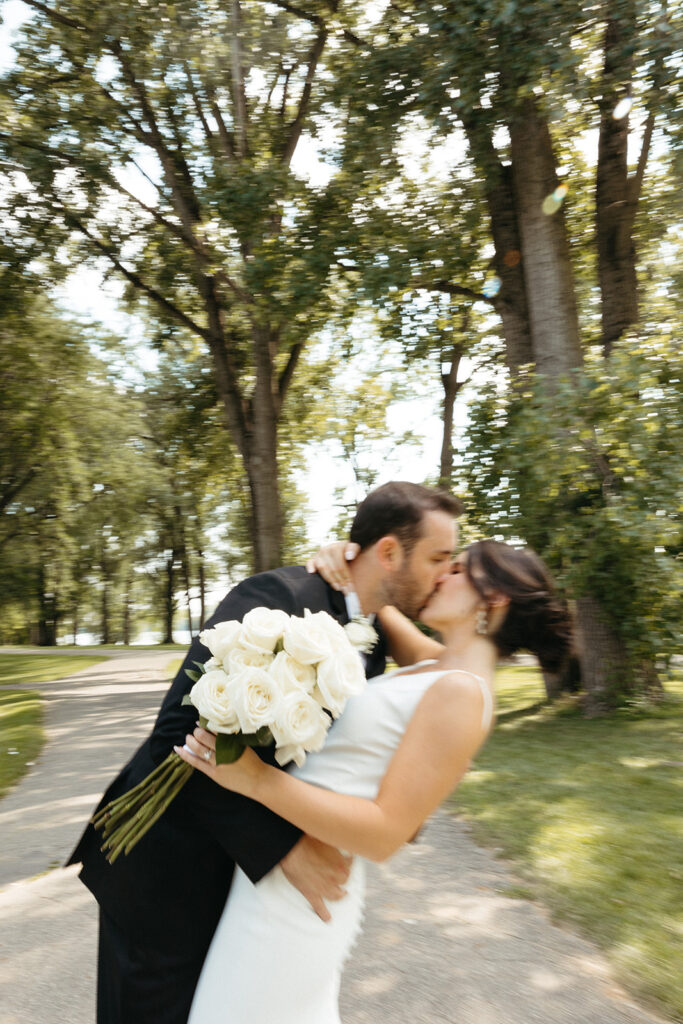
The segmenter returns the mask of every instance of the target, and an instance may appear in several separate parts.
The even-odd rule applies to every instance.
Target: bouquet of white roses
[[[365,673],[356,648],[367,650],[376,638],[373,630],[354,621],[344,628],[326,612],[306,613],[303,618],[291,616],[279,610],[258,607],[247,613],[242,621],[225,621],[200,633],[200,640],[211,651],[211,658],[199,668],[201,673],[188,672],[195,685],[182,702],[196,706],[202,726],[216,734],[216,764],[234,762],[247,746],[263,746],[275,741],[275,757],[281,766],[293,760],[301,766],[308,752],[321,749],[331,720],[342,713],[348,697],[359,692],[365,684]],[[105,806],[93,818],[94,827],[104,830],[103,850],[112,863],[121,852],[128,853],[158,819],[183,786],[194,769],[173,752],[136,787]]]

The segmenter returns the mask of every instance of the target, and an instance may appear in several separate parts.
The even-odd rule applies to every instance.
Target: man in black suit
[[[187,1020],[196,983],[209,945],[227,898],[235,862],[256,882],[278,863],[323,919],[329,916],[324,900],[342,898],[349,865],[339,852],[309,837],[258,804],[216,786],[196,771],[164,814],[131,852],[109,865],[100,850],[101,836],[89,825],[68,863],[83,863],[80,877],[100,903],[97,1024],[182,1024]],[[362,550],[350,569],[362,610],[369,615],[390,602],[415,618],[449,565],[455,544],[455,517],[461,508],[452,497],[409,483],[389,483],[371,493],[359,507],[349,536]],[[264,572],[242,582],[225,597],[205,626],[232,619],[239,620],[251,609],[262,605],[302,617],[305,610],[327,612],[343,624],[349,620],[346,599],[316,574],[309,574],[302,566]],[[180,703],[193,684],[184,670],[208,659],[209,653],[196,637],[162,705],[153,731],[103,796],[100,806],[129,790],[149,774],[194,727],[197,711]],[[385,671],[386,641],[378,628],[378,643],[367,657],[366,674],[370,677]],[[274,764],[272,747],[258,752]]]

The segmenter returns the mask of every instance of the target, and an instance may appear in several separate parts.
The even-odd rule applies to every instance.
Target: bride
[[[460,781],[491,728],[494,708],[493,678],[498,658],[523,648],[535,653],[544,669],[557,669],[569,651],[570,633],[567,614],[555,597],[545,566],[533,552],[486,540],[466,548],[420,614],[422,622],[440,634],[442,644],[426,636],[394,608],[386,607],[379,614],[397,664],[407,666],[372,680],[361,694],[350,699],[343,715],[331,725],[324,748],[290,771],[273,768],[248,749],[235,764],[215,766],[215,736],[199,727],[176,753],[220,785],[255,799],[314,837],[355,855],[345,897],[331,906],[332,921],[324,922],[314,915],[304,897],[288,883],[277,867],[255,885],[238,870],[201,974],[190,1016],[190,1024],[251,1024],[259,1019],[274,1024],[339,1024],[338,996],[341,972],[362,922],[365,859],[384,861],[416,834],[425,820]]]

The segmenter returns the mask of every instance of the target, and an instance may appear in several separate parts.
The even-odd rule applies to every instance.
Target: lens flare
[[[542,210],[544,214],[550,216],[556,213],[560,207],[569,190],[567,184],[561,184],[550,194],[545,198],[542,204]]]
[[[510,249],[505,254],[503,260],[504,264],[508,267],[516,267],[521,261],[521,254],[519,250],[515,249]]]
[[[493,276],[486,281],[482,289],[483,294],[488,298],[492,298],[496,296],[500,290],[502,285],[501,279],[497,276]]]
[[[633,105],[633,101],[631,97],[624,97],[615,107],[612,113],[613,120],[620,120],[627,116],[631,110]]]

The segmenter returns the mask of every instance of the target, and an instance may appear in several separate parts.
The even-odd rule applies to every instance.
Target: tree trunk
[[[38,642],[40,646],[56,646],[56,598],[53,592],[46,592],[46,584],[45,573],[42,567],[38,571],[39,593],[39,607],[40,611],[38,627]]]
[[[554,377],[582,364],[578,319],[569,249],[561,204],[552,214],[543,203],[558,187],[552,143],[547,123],[538,110],[534,98],[528,98],[522,102],[510,119],[509,128],[511,141],[512,175],[522,251],[533,355],[537,372]]]
[[[583,684],[586,692],[585,711],[590,716],[602,714],[617,704],[619,695],[633,690],[632,674],[624,646],[597,600],[588,594],[578,598],[576,605],[579,640],[579,654]]]
[[[250,497],[249,527],[253,553],[253,571],[259,572],[282,565],[283,525],[277,458],[278,420],[286,388],[281,393],[275,366],[277,339],[268,328],[253,326],[251,333],[256,366],[256,382],[252,398],[246,402],[237,391],[235,370],[231,363],[228,343],[218,320],[215,329],[208,338],[213,356],[217,387],[229,432],[241,456],[247,479]]]
[[[174,571],[175,563],[175,552],[172,552],[166,563],[166,580],[165,603],[164,630],[163,644],[173,644],[173,621],[175,606],[175,575]]]
[[[532,362],[533,358],[522,248],[513,189],[512,168],[501,163],[493,143],[489,126],[472,115],[463,121],[473,159],[483,178],[494,246],[496,272],[501,281],[501,289],[494,301],[494,306],[501,319],[508,368],[513,376],[518,372],[521,366]]]
[[[283,521],[279,485],[279,471],[277,461],[278,431],[278,416],[281,400],[277,392],[274,358],[278,343],[272,332],[265,328],[254,327],[252,331],[256,365],[256,382],[253,398],[250,404],[244,458],[251,498],[250,527],[254,556],[254,571],[258,572],[277,567],[282,564],[283,538]]]
[[[131,593],[132,585],[132,577],[130,571],[127,571],[125,578],[124,585],[123,615],[122,618],[123,643],[127,646],[131,644],[131,603],[132,597]]]
[[[203,627],[206,617],[206,609],[205,605],[206,599],[206,586],[205,577],[204,558],[203,551],[200,546],[197,546],[196,551],[198,566],[199,594],[200,600],[200,611],[199,624]]]
[[[599,281],[601,293],[602,342],[605,355],[609,355],[613,345],[638,318],[638,303],[635,248],[632,233],[637,196],[634,192],[635,182],[629,180],[627,156],[629,114],[617,119],[613,115],[618,102],[628,94],[633,60],[628,54],[628,46],[636,31],[634,5],[619,5],[620,16],[609,18],[605,29],[604,88],[600,105],[601,115],[598,150],[595,209]]]
[[[277,481],[277,463],[274,452],[270,453],[263,451],[262,455],[254,455],[246,461],[251,504],[249,525],[254,557],[253,568],[256,573],[282,565],[282,519],[280,499]]]
[[[543,671],[543,676],[547,699],[550,701],[556,700],[562,693],[577,693],[581,687],[581,671],[578,658],[573,654],[562,667],[559,672],[553,673]]]
[[[109,584],[106,575],[103,580],[103,585],[101,605],[101,644],[109,644],[111,641],[109,607]]]
[[[458,374],[463,352],[463,345],[455,343],[451,351],[450,366],[447,373],[442,373],[441,378],[444,391],[442,420],[443,428],[440,464],[439,487],[449,490],[453,487],[453,459],[454,455],[452,438],[453,436],[454,404],[462,385],[458,380]]]
[[[183,580],[187,603],[188,628],[191,642],[194,635],[191,607],[191,592],[189,562],[187,548],[184,536],[183,535],[181,554],[181,563],[183,575]]]

